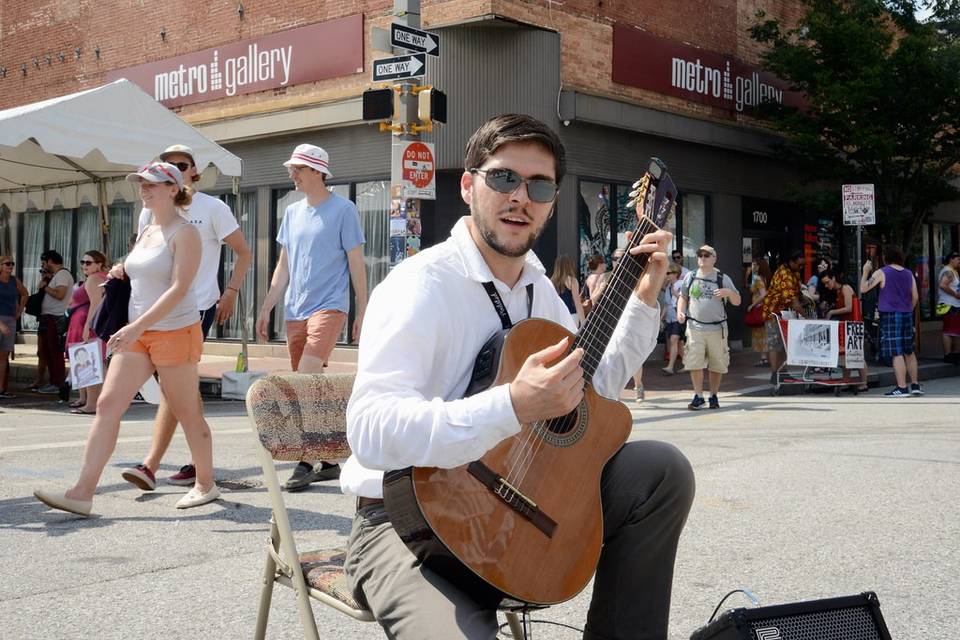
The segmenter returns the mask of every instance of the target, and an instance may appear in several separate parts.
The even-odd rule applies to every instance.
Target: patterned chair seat
[[[367,609],[357,602],[353,596],[347,584],[347,580],[344,570],[344,564],[346,552],[345,548],[312,551],[299,554],[299,562],[307,584],[312,588],[327,594],[351,608],[361,610]]]

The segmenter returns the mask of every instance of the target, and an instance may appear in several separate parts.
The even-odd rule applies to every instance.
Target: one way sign
[[[440,57],[440,39],[438,35],[419,30],[399,23],[392,23],[390,33],[392,46],[415,52],[425,53],[435,57]]]
[[[398,79],[417,77],[425,75],[426,69],[425,54],[419,53],[410,55],[374,60],[373,65],[373,82],[379,82]]]

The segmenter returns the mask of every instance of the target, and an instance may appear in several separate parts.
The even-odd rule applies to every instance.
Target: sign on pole
[[[373,82],[379,82],[424,76],[426,72],[426,56],[422,53],[375,60],[373,61]]]
[[[859,225],[871,225],[876,224],[874,184],[843,184],[842,189],[843,211],[843,223],[848,226]]]
[[[434,144],[405,140],[393,146],[394,151],[393,160],[396,174],[400,175],[401,197],[436,200]]]
[[[423,53],[436,57],[440,57],[440,39],[439,35],[427,32],[397,23],[391,23],[390,35],[391,45],[414,52]]]

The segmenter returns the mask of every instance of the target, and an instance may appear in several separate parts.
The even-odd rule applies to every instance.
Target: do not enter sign
[[[435,160],[433,144],[416,141],[402,142],[400,146],[400,173],[404,196],[413,198],[430,199],[435,199]]]

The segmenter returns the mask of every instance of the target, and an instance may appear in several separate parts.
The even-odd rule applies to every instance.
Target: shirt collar
[[[469,216],[464,216],[459,219],[451,231],[451,240],[460,259],[463,269],[463,275],[478,282],[501,282],[495,279],[470,233],[467,223]],[[536,256],[533,251],[528,251],[525,256],[525,263],[520,278],[514,288],[526,285],[535,281],[545,274],[545,268]]]

